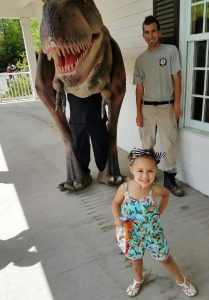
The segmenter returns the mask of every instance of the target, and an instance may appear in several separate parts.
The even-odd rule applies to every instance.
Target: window
[[[186,106],[185,125],[197,129],[204,130],[209,132],[209,0],[188,0],[186,10],[188,15],[185,19],[187,23],[186,46],[187,44],[187,76],[186,83],[187,87],[186,92]],[[187,8],[189,3],[189,9]]]

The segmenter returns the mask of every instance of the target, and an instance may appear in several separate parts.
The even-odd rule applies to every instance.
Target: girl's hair
[[[134,161],[137,157],[149,157],[153,159],[156,163],[157,165],[160,162],[161,158],[165,156],[167,154],[164,152],[156,152],[152,149],[145,149],[133,148],[130,153],[129,152],[128,158],[130,162],[130,165],[132,165]]]

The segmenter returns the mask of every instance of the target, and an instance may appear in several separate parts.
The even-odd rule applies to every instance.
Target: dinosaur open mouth
[[[46,49],[48,60],[54,59],[56,69],[57,73],[62,73],[60,74],[72,72],[80,63],[87,55],[92,47],[93,43],[98,39],[99,35],[100,34],[93,34],[92,37],[91,41],[86,41],[82,43],[76,44],[63,44],[61,45],[53,43],[51,46]]]

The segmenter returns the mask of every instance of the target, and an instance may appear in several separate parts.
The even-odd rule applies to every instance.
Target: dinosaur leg
[[[108,153],[106,165],[104,170],[99,169],[100,171],[97,177],[97,182],[110,185],[118,185],[125,181],[126,177],[121,176],[118,159],[118,154],[116,140],[117,142],[117,127],[118,117],[120,110],[120,108],[124,94],[123,92],[120,94],[117,89],[116,91],[113,90],[114,86],[112,88],[113,92],[111,95],[111,102],[109,99],[108,102],[104,99],[105,96],[110,96],[110,92],[106,93],[106,90],[101,92],[103,98],[102,102],[102,110],[104,110],[104,105],[107,104],[108,106],[108,120],[107,124],[108,142],[107,141],[108,147]]]
[[[90,185],[92,181],[92,176],[91,178],[90,172],[85,172],[85,167],[83,170],[83,164],[79,161],[79,157],[80,155],[74,150],[74,146],[72,144],[66,143],[65,142],[66,156],[66,163],[67,175],[67,179],[66,181],[59,184],[58,187],[60,191],[64,191],[69,190],[67,191],[75,192],[83,189],[89,185]],[[71,131],[73,139],[73,144],[76,144],[76,139],[74,142],[74,136],[72,130]],[[73,149],[70,149],[71,145],[73,146]]]
[[[37,92],[40,98],[46,106],[50,112],[62,136],[64,142],[66,154],[67,178],[66,182],[59,184],[58,188],[59,187],[61,191],[65,190],[76,191],[81,189],[85,187],[87,180],[83,171],[81,167],[73,150],[73,140],[71,131],[67,120],[62,108],[58,105],[56,110],[56,96],[57,94],[52,84],[54,77],[54,67],[53,62],[47,60],[47,57],[41,52],[39,56],[39,59],[37,67],[36,82],[36,86]],[[59,93],[65,95],[62,90],[62,87],[57,80],[56,82]]]
[[[122,182],[126,180],[127,177],[121,176],[118,160],[117,143],[117,127],[118,119],[122,102],[124,97],[126,86],[125,70],[124,66],[121,52],[116,42],[112,38],[110,42],[106,39],[104,39],[103,46],[105,50],[103,63],[97,66],[96,73],[95,77],[99,83],[101,94],[102,99],[101,106],[101,112],[102,118],[106,113],[106,105],[108,109],[107,111],[108,115],[107,125],[108,139],[108,155],[106,165],[104,170],[99,169],[100,171],[97,178],[98,182],[111,185],[118,185]]]
[[[102,102],[102,119],[106,113],[105,105],[106,106],[107,104],[108,109],[107,114],[108,112],[108,120],[107,124],[108,130],[107,129],[108,134],[108,138],[107,142],[108,148],[107,156],[107,160],[105,168],[101,169],[102,168],[98,168],[100,172],[98,173],[97,180],[100,183],[111,185],[118,185],[122,183],[122,182],[126,180],[126,177],[121,176],[118,159],[118,155],[116,142],[117,124],[117,114],[119,110],[119,109],[115,104],[118,102],[112,103],[112,99],[114,100],[115,95],[111,95],[111,94],[110,90],[103,90],[102,92],[101,90]]]
[[[73,149],[79,163],[83,175],[79,182],[74,182],[73,187],[73,189],[72,189],[72,185],[69,181],[64,184],[64,187],[70,190],[76,189],[77,190],[85,189],[84,188],[92,183],[92,178],[90,174],[89,166],[90,158],[90,147],[89,134],[87,129],[86,124],[71,124],[70,122],[70,127],[73,139]],[[69,171],[69,175],[66,177],[70,177],[71,173],[72,172],[70,167],[68,167],[68,160],[67,163],[67,168]]]
[[[107,117],[105,112],[103,119],[101,116],[101,110],[102,98],[100,92],[84,99],[80,99],[80,98],[73,95],[68,95],[68,99],[70,104],[70,110],[71,114],[70,121],[70,127],[72,132],[73,138],[73,148],[75,153],[82,168],[86,174],[90,173],[88,168],[90,160],[90,148],[89,135],[91,138],[92,143],[96,164],[100,172],[103,172],[107,163],[108,153],[108,134],[106,126]]]
[[[76,189],[82,189],[91,184],[92,180],[90,173],[89,165],[90,161],[90,140],[89,125],[89,121],[91,124],[91,117],[94,121],[94,112],[95,108],[94,103],[94,96],[91,96],[84,99],[71,94],[67,95],[70,107],[70,118],[69,122],[72,135],[73,145],[72,143],[73,150],[77,158],[80,167],[84,175],[80,183],[76,185]],[[96,108],[100,113],[100,106],[97,104]]]

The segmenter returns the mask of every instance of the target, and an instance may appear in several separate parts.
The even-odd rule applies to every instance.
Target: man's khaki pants
[[[173,104],[165,104],[161,105],[143,105],[142,109],[143,121],[143,127],[139,129],[142,145],[142,149],[147,149],[154,148],[156,144],[156,138],[159,139],[160,151],[166,152],[166,156],[162,160],[162,170],[172,173],[176,173],[176,153],[175,153],[177,138],[177,123],[173,108]]]

